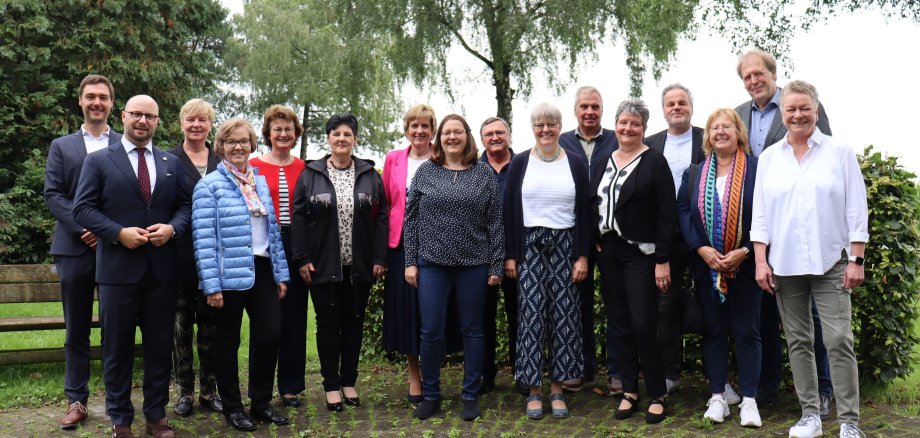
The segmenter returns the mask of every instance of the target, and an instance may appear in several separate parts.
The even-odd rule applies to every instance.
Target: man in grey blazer
[[[777,60],[771,55],[756,48],[743,53],[739,58],[737,72],[752,99],[735,108],[747,128],[753,156],[759,156],[764,149],[780,141],[785,137],[787,130],[783,124],[779,106],[781,89],[776,85]],[[761,309],[762,369],[757,403],[761,405],[770,405],[777,400],[782,367],[783,351],[780,339],[780,319],[775,297],[770,294],[764,294]],[[824,347],[821,326],[815,305],[812,309],[815,331],[815,351],[819,383],[820,403],[820,414],[823,420],[828,417],[832,395],[832,389],[827,351]],[[819,103],[817,126],[820,131],[828,136],[832,134],[828,118],[823,105]]]
[[[693,110],[693,101],[691,91],[678,82],[665,87],[662,93],[662,108],[669,128],[644,139],[645,144],[663,154],[667,159],[677,194],[684,171],[692,164],[700,163],[705,157],[702,150],[704,129],[691,125]],[[686,301],[693,298],[683,286],[682,278],[687,269],[690,253],[684,240],[679,231],[674,234],[670,263],[673,281],[667,294],[659,294],[659,307],[658,336],[666,378],[666,387],[669,393],[677,390],[681,373],[682,317],[681,312]]]
[[[76,428],[87,416],[88,383],[90,371],[90,328],[92,319],[95,284],[95,254],[96,236],[75,222],[73,218],[73,202],[84,159],[90,153],[119,142],[122,136],[111,129],[107,123],[114,100],[114,91],[111,82],[102,75],[88,75],[80,82],[78,103],[82,111],[84,120],[80,130],[52,141],[48,157],[45,174],[44,195],[47,206],[57,220],[50,250],[59,276],[65,324],[65,371],[64,388],[69,404],[67,412],[60,422],[60,428],[67,430]]]

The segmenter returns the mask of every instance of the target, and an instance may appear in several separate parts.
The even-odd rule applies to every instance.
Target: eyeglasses
[[[294,128],[280,128],[276,127],[271,129],[271,132],[275,134],[290,134],[294,132]]]
[[[467,134],[467,131],[463,130],[454,130],[450,131],[443,131],[441,134],[442,137],[447,138],[451,137],[452,135],[456,137],[460,137]]]
[[[141,119],[142,117],[145,118],[147,122],[156,122],[160,116],[154,114],[150,114],[131,111],[133,112],[125,112],[130,116],[132,120],[137,121]]]
[[[240,140],[223,140],[222,143],[224,146],[228,146],[232,148],[239,146],[243,148],[248,148],[251,144],[250,139],[242,139]]]
[[[498,130],[496,131],[492,131],[484,133],[481,135],[485,138],[500,137],[508,134],[508,132],[504,130]]]
[[[541,131],[546,128],[553,129],[554,129],[560,126],[560,124],[558,123],[537,123],[532,125],[535,130]]]

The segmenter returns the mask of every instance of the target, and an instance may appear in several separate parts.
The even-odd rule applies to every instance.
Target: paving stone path
[[[712,425],[701,420],[708,397],[706,384],[699,378],[682,380],[681,391],[669,398],[671,416],[661,425],[647,425],[641,413],[628,420],[618,422],[614,417],[616,399],[600,396],[587,390],[569,396],[570,419],[557,420],[548,415],[538,422],[524,417],[524,398],[511,390],[511,376],[506,372],[500,373],[496,390],[480,399],[484,417],[474,422],[460,420],[460,383],[462,379],[462,365],[449,365],[443,371],[444,412],[422,423],[411,418],[412,406],[406,402],[404,378],[393,368],[363,369],[358,385],[363,405],[337,414],[326,411],[318,373],[311,373],[304,405],[297,409],[282,409],[292,420],[290,427],[261,426],[259,430],[250,434],[237,432],[227,426],[220,414],[198,411],[186,419],[170,415],[170,423],[180,437],[328,437],[339,436],[362,437],[522,437],[538,436],[579,437],[738,437],[786,437],[789,426],[799,418],[799,407],[792,393],[784,393],[779,403],[771,407],[761,406],[764,427],[759,429],[740,428],[737,406],[732,406],[732,413],[722,425]],[[0,437],[95,437],[110,436],[110,426],[104,413],[104,396],[96,394],[89,399],[90,417],[77,431],[59,431],[56,424],[66,407],[61,405],[1,410],[0,415]],[[920,437],[920,418],[900,415],[891,407],[863,400],[861,425],[869,437]],[[138,417],[134,425],[134,432],[142,436],[144,424],[141,411],[141,389],[136,386],[133,395]],[[825,436],[837,436],[839,429],[834,420],[824,422]],[[547,410],[550,404],[545,398],[544,405]]]

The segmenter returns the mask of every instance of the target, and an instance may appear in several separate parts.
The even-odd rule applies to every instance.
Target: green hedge
[[[918,340],[912,329],[917,313],[917,285],[918,249],[920,245],[918,226],[920,215],[920,194],[914,180],[915,176],[898,164],[896,158],[874,152],[870,145],[859,158],[867,188],[871,237],[866,249],[866,284],[854,292],[853,306],[856,349],[862,380],[887,384],[895,378],[905,376],[912,371],[911,353]],[[363,354],[365,358],[384,358],[381,348],[382,326],[383,282],[378,282],[373,288],[366,322]],[[603,366],[606,320],[599,278],[595,282],[595,332],[599,366]],[[683,365],[686,370],[703,370],[700,349],[701,336],[687,334],[684,338],[684,352]],[[504,336],[506,321],[503,312],[499,311],[499,348],[498,357],[507,357],[507,340]],[[400,274],[400,269],[391,269],[391,274]],[[784,373],[789,376],[788,361]]]

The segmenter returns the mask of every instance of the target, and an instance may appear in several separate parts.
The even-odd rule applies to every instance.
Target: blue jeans
[[[460,328],[463,338],[464,364],[464,374],[462,396],[462,400],[475,400],[480,386],[481,369],[484,355],[483,317],[488,281],[488,266],[456,267],[435,265],[420,258],[418,279],[419,287],[419,305],[421,317],[420,356],[424,399],[435,401],[441,399],[439,376],[442,356],[445,348],[444,343],[445,323],[450,289],[455,288]]]

